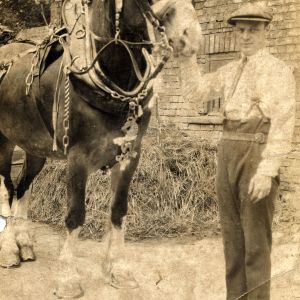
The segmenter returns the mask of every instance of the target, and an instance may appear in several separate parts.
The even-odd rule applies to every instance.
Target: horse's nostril
[[[174,43],[173,39],[169,39],[168,41],[171,47],[172,45],[173,47]]]
[[[179,41],[181,47],[185,47],[186,43],[186,42],[182,37]]]

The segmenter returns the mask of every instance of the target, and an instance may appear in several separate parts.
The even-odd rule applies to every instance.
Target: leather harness
[[[160,34],[161,42],[151,41],[132,42],[121,39],[120,24],[120,17],[123,7],[123,0],[115,0],[115,36],[111,38],[104,38],[96,35],[90,27],[90,21],[89,6],[92,0],[64,0],[62,8],[62,17],[64,26],[45,39],[43,43],[18,55],[9,62],[0,74],[1,79],[4,75],[15,60],[30,53],[33,53],[31,69],[26,79],[26,94],[29,95],[31,87],[35,77],[41,75],[40,68],[42,52],[48,49],[54,42],[59,42],[63,48],[63,60],[57,77],[65,80],[64,118],[63,122],[64,130],[63,143],[65,156],[67,153],[69,142],[69,136],[68,132],[70,128],[69,116],[70,108],[70,86],[69,77],[71,74],[84,82],[94,90],[99,92],[100,95],[106,94],[109,99],[120,103],[124,103],[128,109],[126,121],[122,129],[125,135],[123,141],[119,144],[123,152],[115,159],[120,162],[126,161],[137,154],[132,153],[134,138],[127,136],[130,129],[137,125],[137,121],[143,113],[143,109],[142,105],[144,101],[152,92],[153,79],[158,75],[171,55],[173,48],[169,45],[165,30],[158,18],[152,10],[148,0],[134,0],[146,22],[152,24],[154,30]],[[128,52],[135,74],[139,81],[138,86],[131,91],[125,91],[109,79],[102,70],[98,61],[103,51],[109,46],[114,43],[122,46]],[[152,57],[144,47],[141,51],[146,63],[145,73],[142,75],[139,69],[132,51],[130,47],[141,47],[146,46],[151,47],[158,46],[161,48],[162,58],[154,67]],[[53,106],[53,114],[52,119],[54,132],[53,147],[53,151],[57,151],[57,143],[56,136],[57,126],[58,104],[60,100],[59,84],[57,83]],[[95,44],[96,41],[106,41],[105,45],[97,52]],[[75,10],[70,9],[74,4]],[[102,108],[98,105],[98,109]]]

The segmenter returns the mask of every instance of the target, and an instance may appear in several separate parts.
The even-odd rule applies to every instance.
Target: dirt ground
[[[201,240],[189,239],[155,240],[143,242],[128,242],[126,248],[128,256],[128,262],[140,286],[137,290],[118,290],[105,283],[101,272],[101,263],[103,259],[103,243],[90,240],[80,240],[76,254],[78,269],[85,294],[81,299],[96,300],[94,299],[146,300],[155,299],[190,300],[194,299],[213,300],[225,299],[224,270],[224,263],[221,238],[206,238]],[[34,244],[37,258],[35,262],[23,263],[20,268],[10,269],[0,269],[0,300],[19,300],[56,299],[53,293],[57,267],[57,259],[64,240],[63,235],[46,225],[33,222]],[[272,300],[300,298],[300,290],[292,281],[293,276],[298,275],[294,265],[297,258],[299,239],[279,232],[275,232],[272,260],[273,265],[272,294]]]

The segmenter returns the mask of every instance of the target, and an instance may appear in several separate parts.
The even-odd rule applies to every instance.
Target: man
[[[270,55],[265,47],[268,25],[272,18],[271,13],[263,6],[248,3],[233,13],[227,22],[235,27],[238,41],[240,45],[241,57],[240,61],[229,63],[214,73],[201,76],[195,62],[195,56],[184,59],[181,67],[184,95],[191,100],[197,98],[203,102],[211,90],[223,93],[225,101],[224,108],[224,129],[218,152],[218,166],[216,184],[218,199],[226,265],[226,277],[227,299],[270,299],[270,284],[271,264],[270,260],[272,236],[271,227],[273,217],[274,205],[279,183],[278,173],[281,162],[290,150],[295,116],[295,83],[291,70],[281,61]]]

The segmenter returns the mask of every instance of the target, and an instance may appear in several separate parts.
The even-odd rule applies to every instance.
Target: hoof
[[[28,261],[34,261],[35,259],[35,255],[32,247],[30,246],[24,246],[20,248],[20,255],[21,259],[23,262]]]
[[[117,289],[134,289],[139,287],[139,285],[137,281],[135,279],[133,275],[129,272],[112,272],[110,275],[110,277],[109,284],[113,287]]]
[[[17,232],[16,237],[16,241],[18,246],[20,250],[20,256],[22,261],[33,261],[35,260],[35,256],[32,243],[31,238],[28,231],[26,230],[20,230],[20,228],[17,228],[16,230]]]
[[[80,283],[76,282],[72,282],[70,281],[68,282],[60,283],[57,287],[54,292],[54,296],[55,294],[57,298],[62,299],[66,299],[79,298],[83,296],[84,294],[83,290],[81,287]]]
[[[0,266],[4,268],[11,268],[18,267],[20,264],[19,252],[17,251],[13,251],[15,252],[8,251],[2,248],[0,252]]]

